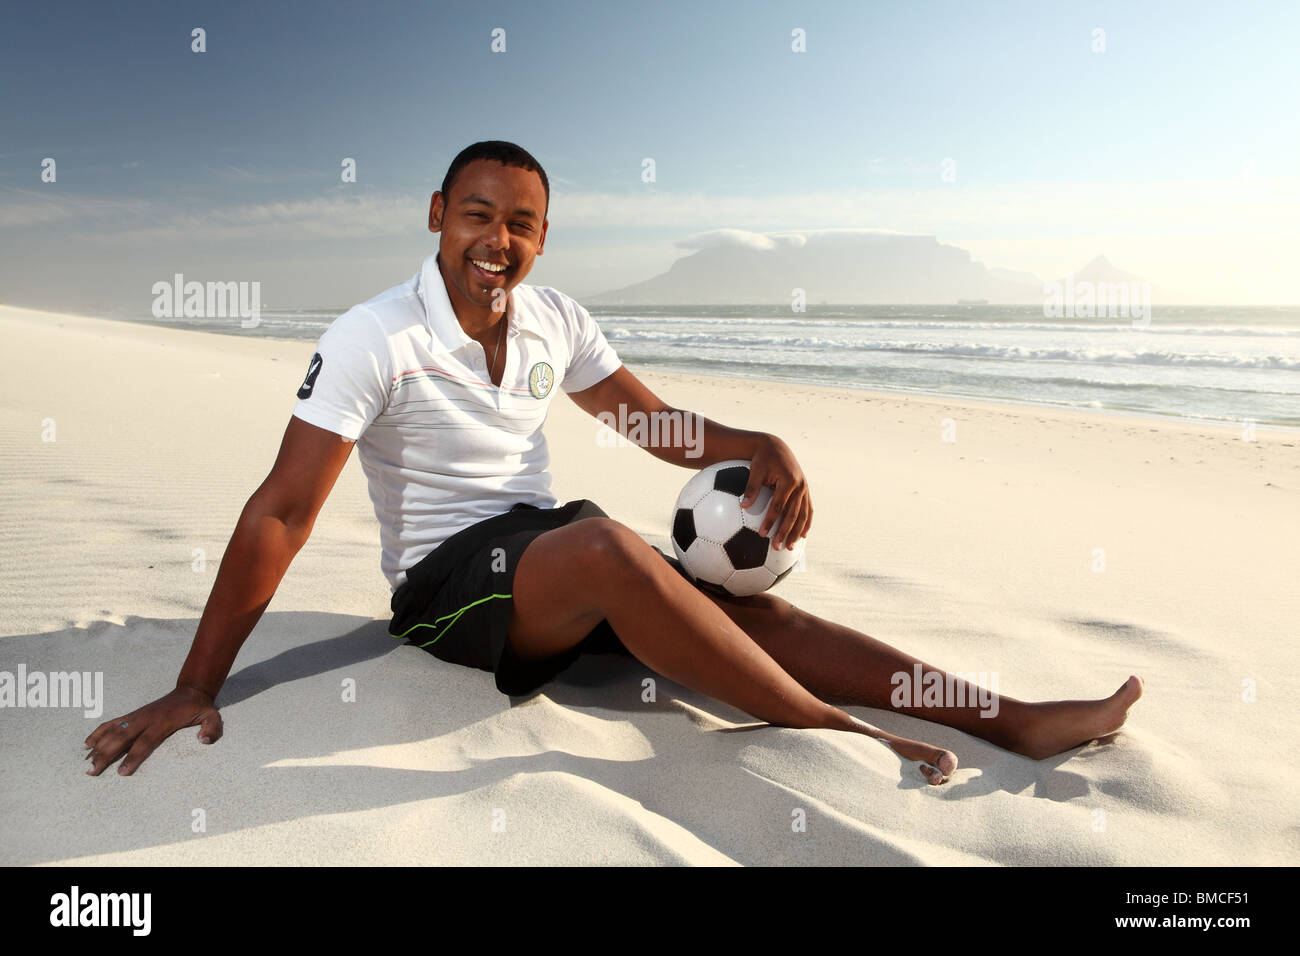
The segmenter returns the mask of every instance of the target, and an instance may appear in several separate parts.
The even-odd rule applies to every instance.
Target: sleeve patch
[[[297,393],[298,399],[306,399],[311,397],[317,377],[323,365],[323,359],[320,353],[316,352],[312,357],[307,374]]]

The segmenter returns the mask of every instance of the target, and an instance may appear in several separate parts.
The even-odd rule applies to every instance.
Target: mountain
[[[1141,282],[1140,277],[1119,269],[1112,265],[1104,255],[1099,255],[1079,270],[1073,274],[1073,281],[1076,285],[1081,282],[1100,283],[1124,283]],[[1057,281],[1064,284],[1066,279],[1062,278]]]
[[[763,234],[721,229],[685,240],[697,250],[673,263],[667,272],[644,281],[583,299],[589,305],[790,304],[794,289],[802,289],[807,303],[857,304],[898,303],[955,303],[959,300],[987,300],[991,302],[1034,304],[1043,302],[1043,283],[1028,273],[995,272],[974,261],[966,250],[938,242],[937,237],[861,230],[831,230]]]
[[[1101,303],[1109,302],[1151,305],[1158,303],[1177,303],[1186,300],[1172,293],[1167,289],[1151,285],[1138,276],[1115,267],[1104,255],[1099,255],[1071,276],[1058,279],[1054,284],[1063,298],[1072,296],[1076,301],[1076,307],[1089,300],[1083,290],[1085,284],[1091,287],[1091,295],[1099,314],[1112,314]],[[1047,305],[1048,311],[1053,311],[1053,306]]]

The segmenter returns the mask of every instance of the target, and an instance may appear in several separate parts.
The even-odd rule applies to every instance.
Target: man
[[[673,411],[622,365],[585,309],[555,290],[521,285],[545,244],[550,186],[540,163],[515,144],[493,141],[473,144],[456,157],[430,203],[429,226],[440,242],[417,276],[342,315],[320,339],[272,472],[247,502],[232,538],[175,689],[160,700],[103,724],[85,740],[93,776],[125,754],[118,772],[129,776],[170,733],[196,724],[204,744],[220,739],[223,724],[214,702],[238,652],[304,542],[354,443],[359,445],[384,544],[383,569],[393,588],[391,632],[449,661],[493,671],[499,690],[520,695],[546,683],[583,651],[628,652],[656,672],[777,726],[839,729],[872,735],[915,762],[929,783],[942,784],[958,763],[946,749],[888,734],[843,711],[832,702],[891,709],[945,723],[1031,757],[1045,757],[1115,731],[1142,690],[1136,676],[1105,700],[1026,703],[1003,697],[993,719],[974,706],[892,706],[893,674],[938,671],[870,637],[814,616],[769,593],[741,599],[707,594],[690,583],[678,564],[586,499],[555,506],[542,425],[556,384],[593,417],[626,406],[619,422]],[[688,458],[684,447],[647,448],[659,458],[695,470],[723,459],[751,460],[745,505],[766,485],[774,491],[761,531],[785,548],[807,533],[813,513],[807,480],[788,445],[773,434],[736,430],[703,418],[702,456]],[[962,700],[977,701],[964,683],[939,672]]]

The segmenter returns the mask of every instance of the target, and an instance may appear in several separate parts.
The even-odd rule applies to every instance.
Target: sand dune
[[[943,787],[928,787],[912,765],[862,735],[772,728],[661,677],[655,703],[641,701],[642,664],[588,656],[534,697],[502,697],[486,673],[450,666],[386,637],[389,589],[379,569],[378,531],[358,462],[349,462],[306,545],[240,655],[220,699],[226,736],[207,748],[188,730],[173,736],[130,778],[84,776],[82,740],[98,723],[150,701],[172,687],[241,507],[270,468],[314,344],[205,334],[0,307],[6,361],[0,400],[0,482],[5,530],[0,548],[0,670],[102,672],[102,715],[68,707],[0,708],[0,862],[8,864],[464,863],[871,864],[1293,864],[1300,861],[1296,766],[1285,758],[1296,709],[1294,630],[1300,614],[1300,435],[1263,430],[1249,443],[1233,428],[833,389],[638,372],[664,400],[733,426],[773,431],[791,444],[810,480],[815,510],[806,571],[788,576],[778,592],[804,609],[862,630],[954,672],[997,672],[1001,693],[1032,700],[1105,696],[1136,672],[1148,685],[1125,730],[1113,738],[1036,762],[946,727],[881,710],[850,709],[880,727],[954,749],[962,766]],[[561,397],[547,425],[559,500],[586,497],[666,550],[670,505],[689,474],[633,448],[598,447],[595,422]],[[949,418],[957,441],[941,440]]]

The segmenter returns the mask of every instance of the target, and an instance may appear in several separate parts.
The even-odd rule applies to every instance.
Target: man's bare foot
[[[891,744],[892,748],[903,757],[920,762],[920,771],[930,785],[938,785],[945,782],[958,765],[957,756],[951,751],[917,741],[897,737],[897,742]]]
[[[852,717],[853,722],[862,733],[880,740],[888,745],[900,756],[920,763],[920,771],[930,785],[937,785],[944,783],[957,768],[959,760],[953,752],[930,744],[890,734],[856,717]]]
[[[1008,747],[1013,751],[1035,759],[1043,759],[1088,743],[1119,730],[1125,722],[1129,709],[1142,695],[1145,683],[1136,675],[1132,675],[1111,697],[1089,701],[1054,701],[1027,704],[1031,711],[1030,724],[1018,745]]]

